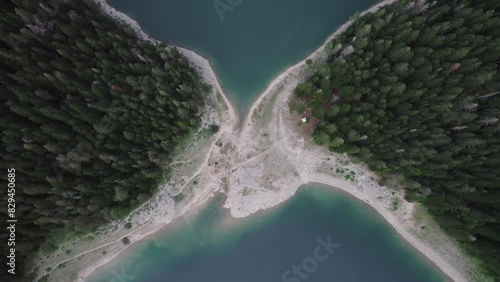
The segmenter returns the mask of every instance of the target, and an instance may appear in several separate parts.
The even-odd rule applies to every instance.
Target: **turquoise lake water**
[[[135,246],[126,254],[91,277],[90,282],[118,281],[177,282],[295,282],[303,281],[316,282],[350,282],[361,281],[378,282],[401,281],[407,282],[446,281],[446,277],[401,239],[393,229],[367,205],[338,190],[314,185],[308,185],[300,189],[297,195],[277,208],[256,214],[241,220],[230,220],[227,210],[221,208],[224,198],[220,196],[212,201],[200,212],[178,221],[166,231],[161,232]],[[294,274],[294,265],[300,269]]]
[[[88,281],[95,282],[132,282],[136,281],[181,282],[309,282],[394,281],[445,281],[446,277],[431,263],[425,259],[398,236],[384,220],[364,204],[331,188],[301,189],[297,195],[279,207],[241,220],[231,220],[226,210],[222,208],[223,196],[214,200],[198,214],[185,217],[152,237],[131,246],[127,253],[93,274]],[[242,116],[256,97],[277,75],[288,67],[302,60],[319,47],[331,33],[357,11],[364,10],[377,2],[369,0],[221,0],[217,3],[239,3],[223,14],[217,12],[213,0],[109,0],[109,4],[126,13],[136,20],[148,34],[167,43],[192,49],[210,60],[226,93]]]
[[[109,4],[126,13],[137,21],[148,34],[167,43],[192,49],[209,59],[217,74],[224,90],[240,113],[244,115],[253,101],[280,72],[302,60],[319,47],[334,30],[345,22],[357,11],[362,11],[377,2],[372,0],[220,0],[128,0],[108,0]],[[242,2],[222,14],[222,20],[213,3],[231,3]]]

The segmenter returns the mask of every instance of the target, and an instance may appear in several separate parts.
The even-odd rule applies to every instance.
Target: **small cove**
[[[242,118],[247,113],[251,104],[273,79],[287,68],[304,59],[324,42],[328,36],[344,23],[357,11],[363,11],[377,2],[372,0],[355,0],[351,1],[331,0],[272,0],[242,0],[229,11],[224,12],[222,20],[213,3],[229,3],[229,0],[170,0],[166,1],[156,0],[108,0],[110,5],[130,16],[140,24],[143,30],[154,38],[173,45],[191,49],[209,60],[218,76],[224,90]]]

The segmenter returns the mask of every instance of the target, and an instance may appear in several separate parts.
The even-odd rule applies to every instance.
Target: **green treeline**
[[[167,177],[169,158],[174,148],[194,129],[199,127],[204,88],[197,73],[177,50],[153,45],[139,40],[131,28],[120,24],[101,13],[94,1],[76,1],[54,0],[40,1],[9,0],[0,2],[0,96],[1,160],[2,178],[7,179],[7,168],[14,168],[16,181],[16,228],[17,274],[25,269],[19,264],[27,257],[35,254],[48,237],[63,232],[88,232],[105,223],[124,216],[152,195],[163,177]],[[2,203],[6,203],[6,185],[1,190]],[[2,223],[6,220],[6,209],[3,205],[1,210]],[[3,250],[7,234],[0,231]],[[2,261],[2,276],[7,272]],[[5,261],[6,250],[2,256]]]
[[[378,11],[361,17],[344,33],[327,46],[331,53],[327,63],[319,65],[311,77],[296,88],[297,99],[291,105],[293,109],[310,117],[315,126],[313,137],[316,143],[328,146],[333,151],[347,153],[367,163],[370,168],[383,176],[403,175],[408,199],[421,201],[449,235],[458,240],[470,255],[480,258],[482,267],[497,279],[500,279],[500,42],[500,0],[451,0],[421,1],[399,1]]]

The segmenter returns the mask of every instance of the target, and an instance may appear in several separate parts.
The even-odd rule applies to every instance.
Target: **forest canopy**
[[[1,167],[6,176],[8,168],[15,168],[16,192],[17,243],[18,272],[22,271],[19,260],[34,254],[49,237],[64,232],[88,232],[104,223],[124,217],[135,207],[150,198],[167,171],[173,149],[200,124],[200,113],[204,103],[203,86],[197,73],[176,49],[145,42],[137,37],[133,30],[103,14],[93,1],[66,1],[62,0],[40,1],[6,0],[0,2],[0,89]],[[2,202],[7,200],[7,190],[2,188]],[[6,222],[6,209],[1,209],[2,221]],[[2,243],[8,235],[2,231]]]
[[[348,154],[368,164],[370,168],[383,176],[403,175],[408,200],[422,202],[445,231],[459,241],[468,254],[480,258],[482,267],[500,281],[500,29],[500,1],[496,0],[458,0],[420,1],[399,1],[372,14],[367,14],[356,20],[352,26],[329,44],[331,52],[327,62],[316,66],[314,74],[296,88],[294,108],[311,119],[317,125],[312,135],[317,144],[328,146],[330,150]]]

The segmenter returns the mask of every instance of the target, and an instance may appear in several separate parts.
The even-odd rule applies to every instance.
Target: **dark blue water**
[[[218,2],[211,0],[108,0],[110,4],[138,21],[145,31],[155,38],[168,43],[193,49],[210,60],[219,78],[226,93],[242,115],[246,113],[251,103],[277,75],[288,67],[302,60],[319,47],[334,30],[347,21],[355,12],[364,10],[377,2],[372,0],[240,0],[241,4],[229,7],[233,10],[222,13],[222,21],[213,3],[228,3],[232,0],[222,0]]]
[[[223,199],[214,201],[193,219],[178,225],[175,231],[172,230],[138,245],[130,254],[119,259],[114,265],[102,270],[91,279],[95,282],[110,281],[118,274],[130,278],[124,281],[179,282],[290,282],[308,281],[312,282],[339,281],[345,282],[356,281],[377,282],[400,281],[410,282],[431,281],[445,281],[445,277],[431,264],[402,240],[388,224],[369,207],[347,195],[329,188],[309,186],[283,205],[265,214],[256,215],[233,224],[229,227],[223,227],[219,224],[227,218],[227,211],[220,208]]]

